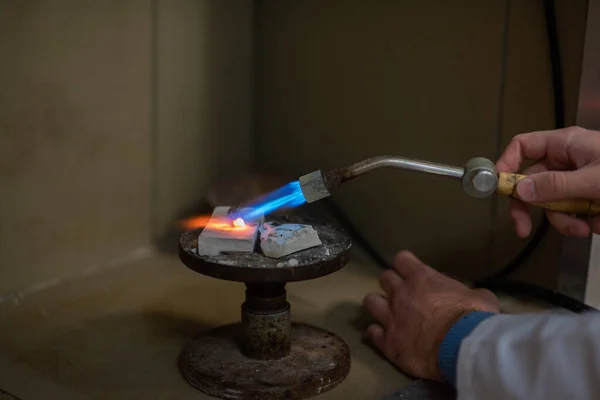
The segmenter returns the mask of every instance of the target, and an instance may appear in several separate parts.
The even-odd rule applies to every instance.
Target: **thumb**
[[[518,182],[517,187],[517,193],[520,199],[527,202],[545,202],[565,200],[584,197],[585,198],[589,188],[584,175],[581,170],[577,171],[546,171],[530,175]]]

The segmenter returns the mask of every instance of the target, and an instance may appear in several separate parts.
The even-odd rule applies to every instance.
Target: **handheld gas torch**
[[[497,172],[494,163],[488,159],[480,157],[471,159],[462,167],[441,164],[395,156],[380,156],[364,160],[347,167],[324,172],[318,170],[305,175],[299,178],[300,187],[306,202],[311,203],[329,196],[331,192],[341,186],[345,182],[380,168],[391,168],[440,176],[460,181],[465,192],[470,196],[476,198],[485,198],[496,194],[518,198],[516,187],[518,182],[527,176],[514,173]],[[532,203],[532,205],[548,210],[580,215],[592,215],[600,213],[600,205],[591,200],[583,199],[574,199],[561,201],[541,203]]]

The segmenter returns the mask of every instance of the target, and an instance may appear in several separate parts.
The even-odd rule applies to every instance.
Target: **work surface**
[[[194,334],[203,329],[238,320],[245,289],[243,284],[227,282],[202,276],[188,269],[175,257],[158,255],[148,259],[102,271],[64,283],[28,296],[16,304],[5,301],[0,307],[0,399],[7,392],[22,400],[45,399],[210,399],[187,384],[180,375],[176,362],[179,351]],[[344,339],[351,349],[352,367],[349,376],[339,387],[318,397],[322,399],[378,399],[412,382],[376,353],[362,339],[368,320],[361,312],[360,304],[365,294],[378,289],[377,278],[380,272],[377,267],[350,263],[347,267],[331,275],[310,281],[288,284],[288,300],[292,305],[292,318],[331,330]],[[524,310],[522,306],[509,299],[504,303],[508,309]]]

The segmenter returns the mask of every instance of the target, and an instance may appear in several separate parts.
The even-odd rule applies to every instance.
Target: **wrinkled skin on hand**
[[[369,327],[368,333],[373,342],[390,360],[407,373],[417,377],[443,380],[437,365],[439,346],[450,328],[462,316],[474,310],[499,312],[499,301],[490,291],[478,289],[473,290],[425,265],[410,252],[400,252],[392,269],[381,274],[380,283],[384,293],[371,293],[364,299],[364,305],[377,322]],[[527,203],[558,201],[582,198],[600,202],[600,132],[576,127],[570,127],[558,130],[533,132],[515,136],[501,156],[496,165],[498,172],[518,172],[527,160],[535,162],[522,173],[529,176],[520,181],[516,190],[521,200],[511,199],[510,214],[514,221],[517,234],[522,237],[528,236],[532,229],[531,214]],[[600,215],[587,219],[558,212],[547,211],[548,220],[562,234],[574,236],[588,236],[591,232],[600,234]]]
[[[535,162],[522,173],[530,176],[517,184],[517,192],[522,199],[528,202],[547,202],[581,198],[600,201],[600,132],[576,127],[569,127],[564,129],[526,133],[515,136],[506,148],[496,164],[497,170],[501,172],[518,172],[526,160]],[[549,222],[563,235],[584,237],[592,233],[600,233],[600,216],[585,219],[558,212],[546,211]],[[525,203],[517,200],[511,200],[510,214],[514,221],[517,234],[521,237],[527,237],[532,231],[532,223],[530,209]]]
[[[380,283],[384,293],[371,293],[365,297],[363,305],[377,322],[369,327],[368,334],[375,345],[390,360],[406,373],[417,377],[443,381],[437,364],[439,347],[444,337],[450,328],[461,316],[475,310],[494,312],[499,312],[499,302],[493,293],[482,289],[471,289],[424,264],[410,252],[400,252],[395,259],[394,268],[381,274]]]

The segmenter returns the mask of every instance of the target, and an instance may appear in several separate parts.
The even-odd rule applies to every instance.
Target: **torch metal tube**
[[[325,173],[319,170],[303,176],[299,178],[301,189],[307,202],[310,203],[329,196],[331,191],[347,181],[377,169],[384,168],[392,168],[435,175],[458,180],[461,180],[465,172],[464,168],[418,160],[396,156],[378,156],[361,161],[344,168],[329,171]]]
[[[343,173],[343,177],[342,181],[345,181],[380,168],[393,168],[442,176],[460,180],[463,176],[464,172],[464,168],[418,160],[396,156],[380,156],[367,159],[342,169]]]

